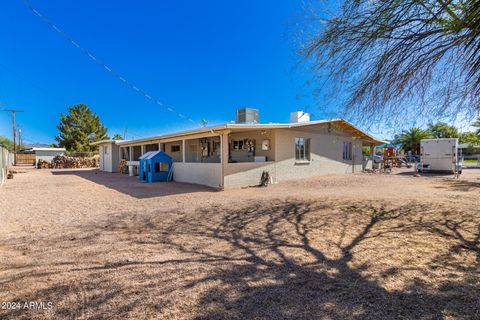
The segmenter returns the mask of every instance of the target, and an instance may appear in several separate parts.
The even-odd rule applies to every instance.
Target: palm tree
[[[409,151],[411,150],[413,154],[419,154],[420,140],[425,139],[431,137],[431,132],[423,130],[419,128],[414,127],[409,130],[403,130],[401,134],[395,137],[395,142],[401,144],[401,149],[405,151]]]
[[[120,134],[116,133],[112,138],[112,140],[124,140],[124,139]]]

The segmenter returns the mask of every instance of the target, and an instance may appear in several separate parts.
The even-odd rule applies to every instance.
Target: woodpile
[[[98,156],[91,157],[87,158],[76,157],[62,156],[56,156],[52,161],[52,168],[58,169],[69,168],[84,168],[99,167],[99,160]]]
[[[44,160],[40,159],[37,164],[37,169],[45,169],[52,168],[52,164]]]
[[[76,168],[93,168],[99,166],[99,156],[89,157],[77,157],[61,156],[57,156],[53,158],[51,163],[43,160],[39,160],[37,164],[37,168],[42,169],[53,168],[53,169]]]

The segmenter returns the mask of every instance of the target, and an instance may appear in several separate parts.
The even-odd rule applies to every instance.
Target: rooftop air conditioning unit
[[[237,109],[236,123],[244,124],[247,123],[259,123],[259,111],[258,109],[248,108]]]

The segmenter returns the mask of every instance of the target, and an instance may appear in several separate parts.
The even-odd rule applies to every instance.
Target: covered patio
[[[275,131],[271,129],[256,129],[226,130],[213,130],[199,134],[195,134],[160,139],[151,139],[147,141],[124,141],[118,143],[119,147],[120,159],[125,160],[127,166],[131,166],[135,175],[138,174],[139,157],[149,151],[160,150],[171,156],[174,162],[173,177],[175,181],[203,184],[213,187],[222,188],[226,185],[223,177],[267,166],[275,162]]]

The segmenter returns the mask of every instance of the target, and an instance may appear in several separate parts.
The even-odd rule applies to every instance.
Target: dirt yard
[[[0,318],[40,319],[49,318],[107,319],[146,318],[173,319],[455,319],[480,319],[480,170],[467,169],[459,180],[441,176],[413,178],[410,171],[389,175],[364,174],[334,175],[258,188],[239,189],[219,192],[206,188],[183,184],[143,184],[128,176],[103,173],[93,170],[37,170],[20,168],[21,172],[0,188],[0,299],[3,303]],[[52,307],[39,308],[40,302],[52,302]],[[21,302],[17,310],[4,302]],[[23,302],[38,302],[36,306],[25,308]]]

